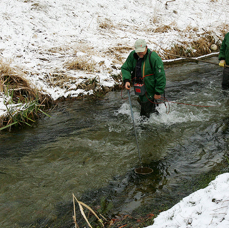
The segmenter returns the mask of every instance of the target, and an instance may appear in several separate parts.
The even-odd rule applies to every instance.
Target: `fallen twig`
[[[93,228],[89,222],[84,212],[83,206],[85,207],[93,213],[94,215],[102,225],[104,228],[104,225],[102,221],[102,219],[100,219],[97,215],[89,206],[82,202],[77,200],[77,199],[73,193],[73,198],[74,210],[74,214],[73,219],[75,223],[75,227],[77,228],[79,227],[76,221],[75,205],[75,200],[76,200],[79,206],[80,211],[82,215],[87,223],[89,227]]]

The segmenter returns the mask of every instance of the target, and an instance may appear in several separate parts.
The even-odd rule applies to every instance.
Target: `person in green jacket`
[[[138,100],[141,106],[141,110],[140,115],[149,118],[151,113],[159,113],[156,109],[157,100],[160,99],[162,94],[164,94],[164,91],[166,83],[166,78],[163,63],[161,59],[156,52],[151,52],[148,48],[145,40],[139,38],[135,43],[135,50],[131,51],[125,62],[121,67],[122,77],[125,89],[129,90],[132,82],[133,84],[144,85],[146,91],[143,95],[139,95],[139,99]]]
[[[225,36],[221,46],[219,55],[218,59],[220,60],[219,65],[224,67],[223,74],[222,85],[222,89],[229,89],[229,67],[228,69],[229,61],[229,34],[228,32]]]

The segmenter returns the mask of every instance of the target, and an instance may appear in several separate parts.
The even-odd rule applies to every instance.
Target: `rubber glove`
[[[219,66],[224,67],[226,63],[225,60],[221,60],[219,63]]]

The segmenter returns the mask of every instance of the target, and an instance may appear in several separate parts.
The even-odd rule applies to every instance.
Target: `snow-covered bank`
[[[154,221],[155,221],[153,225],[147,228],[186,228],[190,227],[201,228],[225,228],[229,227],[229,193],[228,189],[229,185],[229,173],[224,174],[220,175],[213,181],[204,189],[199,190],[186,197],[177,204],[167,211],[161,213]]]

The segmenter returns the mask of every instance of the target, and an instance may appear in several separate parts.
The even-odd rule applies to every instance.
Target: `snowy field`
[[[0,15],[0,44],[1,64],[8,63],[16,72],[20,72],[30,83],[31,87],[37,88],[40,92],[47,94],[55,100],[62,97],[76,97],[80,94],[92,93],[93,91],[85,91],[77,85],[87,80],[96,80],[100,87],[113,87],[116,83],[111,75],[120,75],[120,68],[128,54],[133,48],[135,40],[143,37],[147,42],[150,49],[155,51],[163,57],[163,49],[169,50],[176,45],[192,42],[208,35],[214,37],[215,43],[220,46],[224,32],[229,32],[228,18],[229,12],[229,0],[176,0],[172,1],[160,0],[66,0],[1,0]],[[223,228],[229,227],[228,207],[229,203],[229,174],[224,174],[220,176],[205,189],[200,190],[187,197],[168,211],[162,213],[155,219],[155,223],[152,227],[186,227],[204,228],[214,227]],[[92,70],[83,71],[69,69],[66,65],[76,59],[81,59],[93,66]],[[6,108],[4,104],[4,95],[0,91],[0,116],[6,115]],[[61,78],[66,79],[61,83]]]
[[[30,82],[31,86],[36,88],[42,93],[47,94],[55,100],[61,97],[76,97],[80,94],[89,94],[94,91],[85,91],[77,86],[87,80],[96,80],[100,87],[113,87],[115,82],[111,75],[120,75],[120,68],[133,46],[136,39],[143,38],[147,41],[148,47],[162,56],[164,48],[169,50],[176,45],[190,42],[211,34],[217,44],[222,42],[224,32],[229,28],[227,22],[229,11],[229,2],[225,0],[195,0],[191,1],[185,0],[166,1],[162,0],[147,1],[139,0],[119,0],[115,1],[107,0],[64,0],[51,1],[47,0],[1,0],[0,15],[1,26],[0,31],[0,51],[2,63],[10,63],[12,68],[21,73]],[[67,69],[66,65],[77,58],[82,59],[89,64],[93,65],[93,70],[87,71]],[[4,115],[5,109],[2,96],[0,96],[0,116]]]

